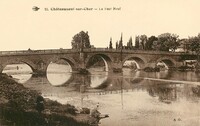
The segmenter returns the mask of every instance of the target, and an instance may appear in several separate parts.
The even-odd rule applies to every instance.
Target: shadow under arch
[[[169,57],[161,57],[163,58],[159,58],[156,62],[158,65],[159,62],[163,62],[167,67],[169,69],[174,68],[176,63],[176,62],[173,58]]]
[[[91,56],[86,59],[86,67],[87,69],[91,67],[91,66],[95,64],[92,64],[96,62],[95,61],[94,62],[95,58],[98,60],[99,56],[103,61],[105,66],[105,71],[110,71],[112,68],[112,59],[108,56],[104,54],[95,54]],[[97,62],[99,61],[96,61]]]
[[[145,67],[146,59],[144,57],[136,55],[130,55],[126,57],[125,57],[122,62],[123,65],[126,61],[130,60],[134,60],[135,61],[137,65],[137,69],[143,69],[144,65]]]

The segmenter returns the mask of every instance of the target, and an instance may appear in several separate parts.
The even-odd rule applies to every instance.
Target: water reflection
[[[50,63],[47,69],[47,78],[52,85],[55,86],[63,85],[63,84],[67,83],[68,80],[70,80],[72,75],[71,74],[71,67],[69,65],[65,64]]]
[[[70,73],[66,74],[61,72],[61,73],[51,73],[56,76],[61,75],[59,76],[65,80],[63,84],[60,84],[56,86],[52,84],[49,80],[52,76],[47,77],[37,77],[39,78],[32,77],[26,82],[23,84],[27,87],[41,91],[44,96],[62,103],[69,103],[74,105],[78,107],[87,107],[91,108],[98,103],[100,104],[100,111],[103,113],[108,113],[110,116],[110,118],[101,121],[100,126],[114,125],[118,126],[125,125],[148,125],[146,126],[162,125],[166,126],[171,125],[175,125],[173,120],[179,118],[183,121],[176,122],[177,125],[187,125],[198,126],[199,117],[200,109],[199,107],[200,103],[200,84],[199,79],[200,75],[194,72],[165,71],[148,73],[140,71],[135,71],[128,69],[124,69],[124,72],[116,74],[114,73],[109,73],[101,71],[95,72],[91,71],[91,74],[87,75],[83,75]],[[145,78],[156,78],[159,80],[149,80]],[[162,80],[163,79],[169,80],[167,82]],[[191,84],[191,82],[196,82],[196,84]],[[180,83],[176,83],[177,79]],[[56,77],[55,82],[59,77]]]
[[[196,87],[192,87],[192,91],[194,94],[195,95],[199,97],[200,97],[200,86],[194,86]]]
[[[169,104],[173,101],[176,101],[177,97],[177,85],[175,84],[166,84],[168,85],[161,83],[159,84],[155,84],[148,87],[147,88],[147,92],[148,92],[150,96],[154,97],[158,97],[158,100],[165,103]]]

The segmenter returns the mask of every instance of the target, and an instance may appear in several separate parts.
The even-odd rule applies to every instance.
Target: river
[[[3,72],[13,76],[18,82],[23,83],[24,86],[34,90],[40,91],[44,97],[52,99],[64,104],[69,103],[79,108],[83,107],[94,108],[99,102],[99,111],[105,114],[109,114],[109,118],[103,119],[100,122],[99,126],[133,126],[131,125],[141,126],[200,126],[200,74],[190,71],[186,72],[174,71],[151,72],[135,71],[130,69],[124,68],[122,73],[109,73],[104,71],[103,68],[93,68],[89,69],[90,73],[89,75],[81,75],[72,73],[70,68],[68,65],[54,64],[49,65],[47,72],[47,77],[32,77],[31,70],[27,65],[21,64],[16,64],[14,65],[8,65]]]

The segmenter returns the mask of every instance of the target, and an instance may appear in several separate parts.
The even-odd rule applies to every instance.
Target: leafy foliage
[[[153,43],[157,41],[158,39],[158,38],[154,36],[150,36],[152,37],[149,37],[145,45],[147,51],[148,50],[153,50]]]
[[[127,43],[126,49],[133,49],[132,37],[130,37],[129,41]]]
[[[135,39],[135,48],[138,49],[139,49],[139,36],[136,36]]]
[[[147,40],[147,36],[145,35],[141,35],[140,38],[140,48],[142,49],[146,49],[145,45],[146,45]]]
[[[189,38],[189,42],[191,43],[190,48],[190,50],[196,52],[198,54],[200,54],[200,34],[197,36]]]
[[[197,54],[197,58],[198,62],[200,59],[199,54],[200,56],[200,34],[198,34],[198,36],[193,37],[189,38],[189,42],[191,43],[189,48],[190,50],[195,52]]]
[[[175,34],[167,33],[163,33],[165,34],[162,34],[158,36],[157,47],[160,51],[168,51],[170,50],[175,51],[179,45],[178,38],[179,36]]]
[[[89,37],[88,32],[80,31],[82,32],[80,32],[73,37],[71,44],[72,45],[72,49],[88,48],[91,48],[90,41]]]

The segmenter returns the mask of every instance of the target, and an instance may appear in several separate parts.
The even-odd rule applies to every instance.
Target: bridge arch
[[[95,54],[88,56],[85,60],[86,68],[90,67],[89,62],[93,57],[99,57],[97,56],[101,57],[104,62],[106,67],[106,71],[108,71],[112,69],[112,63],[113,59],[108,55],[99,53],[100,54]]]
[[[49,61],[45,62],[47,63],[47,68],[48,66],[51,62],[55,62],[60,60],[64,60],[65,61],[71,66],[72,70],[74,70],[78,67],[75,65],[77,65],[75,61],[75,60],[70,57],[62,56],[55,56],[53,57],[47,60]]]
[[[164,62],[167,66],[168,68],[172,68],[175,67],[176,63],[175,59],[174,59],[170,57],[163,57],[159,58],[156,62],[156,63],[160,62]]]
[[[24,63],[28,65],[31,69],[33,72],[35,70],[37,66],[36,67],[36,63],[35,65],[31,60],[23,58],[15,58],[11,59],[4,61],[0,67],[2,68],[0,68],[1,72],[2,72],[5,67],[10,64],[20,63]]]
[[[129,55],[127,56],[123,59],[122,64],[126,63],[124,62],[131,59],[135,61],[138,65],[139,68],[137,69],[143,69],[145,65],[146,62],[147,64],[147,60],[142,56],[138,55]]]

